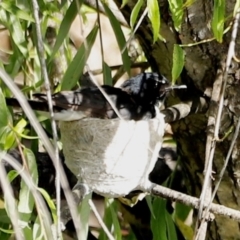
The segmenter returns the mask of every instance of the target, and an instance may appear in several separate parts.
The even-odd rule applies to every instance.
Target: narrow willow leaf
[[[105,12],[109,19],[115,35],[119,48],[122,53],[121,55],[123,63],[124,70],[130,75],[131,62],[129,57],[127,48],[125,48],[126,44],[126,41],[120,25],[120,24],[112,12],[109,8],[104,2],[103,4],[105,11]],[[123,50],[124,48],[124,52]]]
[[[215,37],[217,41],[221,43],[222,41],[223,34],[224,30],[225,10],[225,0],[214,0],[214,10],[213,15],[212,24],[211,24],[214,36]]]
[[[8,150],[13,145],[15,138],[13,135],[11,128],[10,129],[9,125],[12,125],[12,118],[10,113],[6,105],[5,98],[1,89],[0,87],[0,111],[1,115],[0,120],[0,140],[1,148],[5,149],[3,150]]]
[[[175,224],[174,226],[174,222],[171,215],[165,210],[165,217],[167,228],[167,233],[168,239],[178,239]]]
[[[109,66],[104,62],[103,63],[103,74],[104,84],[112,86],[113,81],[112,79],[111,70]]]
[[[145,198],[150,211],[153,218],[155,218],[155,213],[154,215],[152,200],[152,196],[148,195],[145,197]]]
[[[185,225],[187,224],[183,223],[185,222],[177,218],[175,220],[176,225],[177,225],[179,230],[181,231],[185,238],[186,239],[193,239],[194,237],[194,232],[191,226]]]
[[[168,0],[171,13],[172,13],[172,17],[174,24],[175,29],[178,31],[180,30],[181,25],[183,17],[183,0]]]
[[[10,229],[4,229],[0,227],[0,231],[5,232],[3,233],[14,234],[14,231]],[[2,238],[1,237],[1,239],[2,239]]]
[[[131,13],[130,20],[130,25],[133,30],[133,28],[136,22],[136,20],[139,14],[139,12],[143,4],[143,0],[138,0]]]
[[[11,220],[8,215],[6,211],[6,209],[2,208],[3,206],[2,205],[3,203],[1,199],[0,217],[0,225],[3,223],[11,224]]]
[[[9,229],[9,224],[6,224],[0,223],[0,239],[3,240],[7,240],[11,239],[11,235],[14,234],[14,231]],[[7,229],[8,231],[12,231],[12,233],[8,233],[1,231],[4,230]]]
[[[5,96],[4,96],[2,91],[0,87],[0,111],[1,115],[0,120],[0,134],[1,132],[1,128],[3,128],[7,126],[8,124],[9,119],[12,122],[11,116],[6,105],[5,98]]]
[[[110,229],[112,228],[112,221],[111,212],[109,206],[109,202],[107,201],[109,201],[106,197],[105,199],[105,205],[104,218],[104,222],[107,228]],[[100,231],[100,234],[98,239],[101,240],[107,240],[108,238],[106,234],[102,228]]]
[[[44,238],[44,232],[42,228],[41,230],[41,224],[39,218],[40,217],[37,217],[34,223],[33,228],[33,232],[32,239],[37,240],[45,239]]]
[[[121,8],[122,8],[127,4],[129,0],[122,0]]]
[[[12,182],[18,175],[19,177],[19,173],[15,170],[11,170],[11,171],[7,173],[9,174],[7,174],[9,182]]]
[[[80,239],[84,240],[87,239],[88,235],[89,223],[90,210],[91,210],[89,205],[89,201],[92,197],[92,193],[89,193],[89,194],[85,196],[81,204],[80,205],[80,213],[79,211],[81,225],[80,230],[81,228],[80,235]]]
[[[82,74],[85,65],[89,55],[92,47],[95,41],[98,30],[98,26],[95,26],[89,34],[86,39],[86,44],[84,44],[82,44],[70,65],[68,67],[67,71],[66,71],[62,81],[61,88],[63,90],[69,90],[73,87],[75,86],[79,79],[79,78]],[[86,50],[85,45],[88,46]]]
[[[72,23],[76,16],[78,12],[78,6],[81,6],[83,0],[77,0],[79,1],[78,5],[76,1],[72,1],[72,2],[67,11],[61,23],[59,30],[54,47],[52,53],[51,57],[50,57],[49,61],[53,60],[54,57],[57,52],[65,39],[68,33]]]
[[[15,2],[11,1],[4,1],[6,2],[1,2],[0,5],[1,7],[10,13],[15,15],[17,18],[28,21],[33,22],[34,22],[34,20],[31,14],[31,12],[26,9],[23,10],[15,6]]]
[[[15,0],[14,2],[18,8],[22,9],[29,10],[31,9],[30,2],[29,0]]]
[[[38,188],[38,191],[41,193],[45,200],[48,205],[49,209],[50,207],[52,217],[55,224],[57,221],[57,216],[56,209],[55,205],[53,201],[46,190],[42,188]]]
[[[160,239],[163,240],[168,240],[167,235],[167,227],[165,219],[166,209],[166,200],[163,200],[165,199],[155,197],[153,201],[153,209],[155,216],[155,218],[154,219],[152,215],[151,218],[151,228],[153,235],[153,239],[156,240]]]
[[[148,0],[147,2],[148,12],[148,16],[150,20],[152,26],[153,32],[153,42],[156,42],[158,39],[159,34],[160,30],[160,12],[158,2],[158,0]]]
[[[184,204],[176,202],[173,216],[175,217],[173,218],[177,218],[183,221],[184,222],[187,218],[189,215],[190,211],[192,211],[192,207],[190,207]]]
[[[232,15],[236,16],[237,12],[240,11],[240,0],[237,0],[234,8],[234,14]]]
[[[114,231],[114,238],[118,240],[121,240],[122,238],[121,232],[121,228],[119,222],[117,213],[118,213],[116,202],[112,199],[108,199],[108,203],[111,215]]]
[[[27,121],[23,118],[21,119],[20,119],[16,125],[15,124],[14,131],[18,134],[22,134],[22,133],[24,130],[27,124]]]
[[[14,15],[10,13],[7,14],[8,18],[8,22],[9,30],[11,33],[12,38],[15,44],[15,45],[23,55],[23,56],[27,56],[28,53],[27,44],[25,37],[25,31],[22,26],[20,20]]]
[[[27,184],[22,180],[21,183],[21,189],[19,195],[18,211],[21,213],[24,213],[24,220],[27,221],[29,220],[33,209],[34,203],[34,199],[32,194]],[[35,157],[33,153],[30,149],[25,148],[24,151],[24,156],[28,165],[28,167],[31,178],[36,185],[37,185],[38,181],[38,177],[37,166]]]
[[[184,52],[180,46],[176,44],[174,46],[173,55],[173,59],[172,76],[172,81],[173,85],[175,83],[177,79],[180,75],[183,69],[184,65],[184,59],[185,57]]]

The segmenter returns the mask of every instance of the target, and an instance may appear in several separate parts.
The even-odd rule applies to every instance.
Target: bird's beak
[[[173,85],[168,87],[167,88],[166,86],[165,91],[170,91],[176,89],[185,89],[188,87],[185,85]]]

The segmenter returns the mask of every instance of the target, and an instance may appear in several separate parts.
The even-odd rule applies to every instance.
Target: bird
[[[145,120],[153,118],[156,116],[156,105],[164,100],[167,92],[170,90],[169,81],[161,74],[149,72],[145,73],[142,73],[125,81],[119,88],[107,85],[102,85],[100,90],[98,86],[85,87],[72,91],[62,91],[52,95],[53,109],[55,113],[55,119],[61,121],[72,121],[87,117],[105,119],[113,119],[119,117],[125,120]],[[35,100],[28,100],[31,107],[35,110],[48,111],[47,98],[46,94],[40,93],[36,93],[34,96]],[[19,106],[18,101],[13,98],[6,98],[7,105],[12,106]],[[110,99],[111,105],[102,93],[101,88]],[[114,105],[119,114],[117,114],[112,105]]]

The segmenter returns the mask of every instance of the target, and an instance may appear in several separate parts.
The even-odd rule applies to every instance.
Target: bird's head
[[[164,99],[166,94],[166,90],[165,89],[169,87],[169,82],[163,75],[155,73],[147,72],[149,73],[142,73],[136,76],[131,78],[122,84],[121,88],[125,91],[129,93],[138,103],[143,103],[154,104]]]

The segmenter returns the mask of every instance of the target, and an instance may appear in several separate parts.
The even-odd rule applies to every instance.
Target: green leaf
[[[7,174],[9,182],[12,182],[18,175],[19,177],[19,173],[15,170],[11,170],[11,171],[7,173],[9,174]]]
[[[174,210],[174,215],[173,213],[174,218],[177,218],[184,222],[189,215],[189,214],[192,209],[192,207],[186,205],[181,203],[176,202]]]
[[[127,4],[129,0],[122,0],[121,8],[122,8]]]
[[[89,220],[90,212],[91,210],[89,205],[89,201],[92,197],[92,193],[89,193],[89,194],[85,196],[79,208],[80,212],[79,211],[81,226],[80,239],[87,239],[89,226]]]
[[[10,114],[6,105],[5,98],[5,96],[4,96],[2,91],[0,87],[0,111],[1,115],[0,120],[0,136],[1,134],[1,129],[7,127],[5,126],[9,126],[8,125],[9,120],[12,124],[12,119]]]
[[[27,45],[27,43],[25,35],[25,31],[22,26],[20,21],[15,15],[11,14],[7,14],[8,18],[8,22],[9,30],[11,33],[12,38],[15,44],[15,45],[18,49],[23,55],[23,56],[27,56],[28,52]]]
[[[152,200],[152,196],[148,195],[145,197],[145,198],[150,211],[153,218],[155,218],[155,213],[154,215]]]
[[[155,219],[151,214],[151,229],[153,233],[153,240],[169,240],[167,237],[167,227],[165,219],[166,209],[166,200],[163,200],[165,199],[155,197],[153,201],[153,210],[155,215]]]
[[[1,115],[0,120],[0,143],[2,146],[4,150],[9,150],[7,149],[11,148],[15,141],[15,137],[14,133],[10,127],[12,124],[12,118],[10,113],[6,105],[5,98],[2,92],[1,87],[0,90],[0,111]]]
[[[107,200],[111,215],[111,217],[113,225],[114,231],[113,230],[114,234],[114,238],[118,240],[121,240],[122,238],[121,232],[121,228],[119,222],[117,212],[118,214],[117,208],[116,201],[113,200],[115,199],[109,199]]]
[[[21,187],[19,195],[18,211],[20,212],[22,216],[22,220],[28,222],[30,219],[34,204],[34,198],[27,183],[24,183],[26,182],[22,180],[21,183]],[[30,149],[25,148],[23,152],[24,152],[24,156],[26,160],[28,168],[31,178],[36,185],[37,185],[38,181],[38,177],[37,166],[35,157],[33,153]]]
[[[10,224],[0,223],[0,239],[3,240],[7,240],[11,239],[11,237],[12,233],[8,233],[1,231],[6,229],[9,230],[11,230],[8,228],[11,228]],[[13,229],[12,231],[14,232]]]
[[[172,81],[173,85],[175,83],[177,79],[180,75],[183,69],[184,65],[184,59],[185,57],[184,52],[180,46],[176,44],[174,44],[173,56],[173,60],[172,75]]]
[[[183,0],[168,0],[169,4],[169,7],[172,14],[172,17],[174,24],[175,29],[178,31],[180,30],[181,25],[183,17]]]
[[[21,134],[24,130],[25,126],[26,128],[27,122],[23,117],[22,119],[20,119],[14,128],[14,131],[19,134]]]
[[[34,22],[34,20],[32,16],[30,11],[28,11],[28,9],[21,10],[23,9],[21,9],[16,6],[15,7],[15,2],[11,1],[2,1],[0,4],[1,7],[8,12],[16,16],[17,18],[31,22]]]
[[[108,200],[109,199],[105,198],[105,205],[104,218],[104,222],[107,228],[110,229],[111,229],[112,225],[112,221],[110,208],[108,206]],[[99,240],[107,240],[108,238],[106,234],[102,228],[100,231]]]
[[[125,47],[126,45],[126,41],[120,25],[120,24],[112,12],[109,8],[104,2],[103,5],[105,12],[109,19],[112,27],[115,34],[116,39],[120,50],[123,63],[124,70],[130,75],[131,61],[129,57],[127,48]],[[124,48],[124,52],[123,50]]]
[[[158,0],[147,0],[148,14],[148,16],[150,20],[152,26],[153,32],[153,43],[157,41],[159,35],[160,29],[160,20],[161,22],[160,16],[160,12],[158,2]]]
[[[14,234],[14,231],[10,229],[6,229],[0,228],[0,232],[1,231],[8,234]]]
[[[33,232],[32,239],[36,240],[40,240],[45,239],[44,236],[44,232],[42,228],[41,229],[41,224],[39,218],[40,217],[37,217],[34,223],[33,228]]]
[[[72,23],[76,16],[78,12],[78,7],[82,5],[83,1],[84,0],[77,0],[79,1],[77,5],[77,1],[72,1],[72,2],[67,11],[61,23],[54,47],[52,53],[51,57],[50,57],[49,61],[53,60],[54,57],[57,52],[68,34],[70,28]]]
[[[11,220],[8,215],[5,209],[4,208],[0,208],[0,222],[2,223],[6,223],[10,224],[11,222]]]
[[[98,30],[98,26],[95,26],[89,34],[87,38],[86,39],[86,44],[84,44],[82,44],[70,65],[69,66],[63,78],[61,88],[63,90],[69,90],[73,87],[75,86],[79,79],[79,78],[82,74],[85,65],[89,55],[92,47],[95,41]],[[86,50],[85,45],[88,46]]]
[[[222,41],[223,34],[224,30],[225,10],[225,0],[214,0],[214,10],[213,15],[212,24],[211,24],[214,36],[215,37],[217,41],[221,43]]]
[[[30,10],[31,9],[30,2],[29,0],[16,0],[14,1],[16,5],[18,8],[23,9]]]
[[[240,0],[237,0],[235,4],[234,11],[234,15],[233,13],[234,18],[239,10],[240,12]]]
[[[51,198],[46,190],[42,188],[38,188],[38,191],[41,193],[49,207],[51,211],[51,213],[54,223],[57,223],[57,216],[56,207],[53,200]],[[37,228],[37,225],[36,226]]]
[[[111,70],[109,66],[104,62],[103,65],[103,74],[104,84],[112,86],[113,82],[112,79]]]
[[[130,20],[130,25],[133,30],[133,28],[134,26],[137,18],[139,14],[139,12],[143,4],[143,0],[138,0],[131,13]]]
[[[168,239],[178,239],[176,231],[176,226],[175,228],[174,222],[171,215],[165,210],[165,217],[167,228],[167,233]]]

